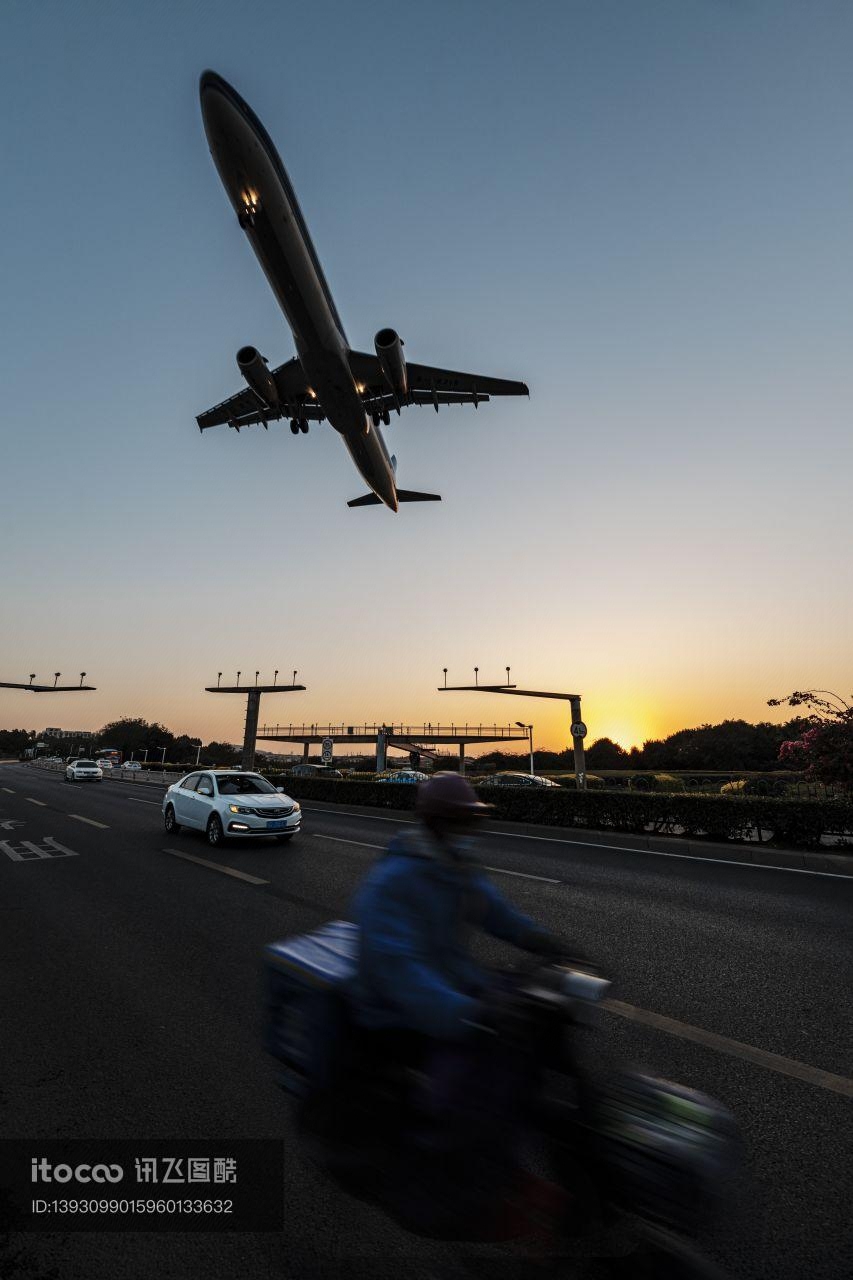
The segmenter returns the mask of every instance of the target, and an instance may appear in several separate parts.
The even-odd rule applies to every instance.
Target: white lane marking
[[[29,802],[42,807],[47,807],[46,803],[31,797],[25,797]]]
[[[125,799],[131,802],[153,805],[159,808],[161,807],[161,803],[157,801],[146,800],[142,798],[126,796]]]
[[[608,998],[602,1006],[612,1014],[757,1065],[847,1097],[853,1097],[853,1080],[785,1057],[665,1016]]]
[[[162,851],[176,857],[190,861],[252,884],[259,885],[268,884],[269,881],[250,875],[246,873],[202,858],[182,851],[167,848]]]
[[[15,793],[14,789],[5,786],[1,789],[5,792],[11,794],[15,794]]]
[[[480,867],[481,869],[520,878],[558,885],[564,883],[557,879],[545,877],[479,864],[472,864]],[[385,851],[388,846],[372,844],[333,836],[315,832],[311,834],[317,838],[364,848]]]
[[[315,832],[311,834],[316,838],[323,839],[369,849],[380,850],[384,851],[387,846],[367,843],[323,834]]]
[[[69,813],[68,816],[80,821],[101,829],[109,829],[108,825],[81,815]]]
[[[485,870],[495,873],[546,883],[558,885],[566,883],[558,879],[535,875],[528,873],[524,873],[482,864],[478,864]]]
[[[71,850],[51,837],[44,837],[41,844],[30,841],[21,841],[17,846],[7,841],[0,841],[0,848],[10,860],[20,862],[42,860],[50,860],[57,857],[78,856],[76,852]]]
[[[598,849],[693,861],[710,864],[716,863],[743,868],[760,869],[851,881],[853,875],[790,867],[783,867],[772,864],[763,864],[705,856],[610,845],[585,840],[567,840],[556,837],[541,837],[520,833],[489,830],[481,833],[486,836],[524,840],[592,849]],[[417,825],[413,820],[388,818],[379,815],[345,811],[321,810],[302,805],[305,811],[333,816],[352,816],[376,821],[393,822],[399,825]]]

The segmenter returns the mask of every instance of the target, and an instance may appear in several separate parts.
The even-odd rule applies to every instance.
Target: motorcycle
[[[360,1031],[352,1019],[346,993],[357,964],[358,928],[349,922],[336,920],[309,934],[271,944],[265,951],[267,1022],[266,1047],[280,1063],[279,1083],[292,1098],[304,1151],[346,1191],[379,1206],[403,1228],[428,1238],[473,1242],[506,1239],[532,1225],[541,1233],[544,1226],[558,1254],[565,1242],[598,1232],[628,1235],[627,1254],[609,1261],[610,1273],[638,1280],[725,1280],[721,1273],[695,1250],[690,1240],[719,1202],[724,1181],[736,1163],[738,1140],[735,1120],[723,1106],[702,1093],[644,1074],[629,1071],[604,1081],[582,1064],[577,1045],[583,1033],[596,1027],[610,982],[585,960],[539,961],[497,978],[492,999],[485,1002],[482,1025],[472,1029],[472,1049],[425,1053],[423,1039]],[[515,1142],[520,1133],[535,1142],[547,1179],[526,1173]],[[475,1062],[474,1089],[464,1086],[464,1072]],[[441,1106],[448,1091],[457,1104]]]

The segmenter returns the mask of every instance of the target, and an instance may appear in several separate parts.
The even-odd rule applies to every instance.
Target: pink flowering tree
[[[768,706],[806,707],[808,725],[799,738],[781,743],[779,759],[790,766],[805,768],[806,778],[822,782],[853,786],[853,705],[838,695],[826,690],[794,691],[785,698],[768,700]]]

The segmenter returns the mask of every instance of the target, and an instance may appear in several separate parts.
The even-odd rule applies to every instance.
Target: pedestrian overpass
[[[528,741],[528,732],[517,725],[484,725],[452,721],[448,723],[404,724],[395,722],[354,725],[344,723],[323,725],[313,724],[262,726],[257,735],[257,740],[303,745],[303,759],[308,760],[311,746],[320,746],[329,738],[335,749],[358,744],[374,744],[376,751],[376,772],[386,769],[387,749],[392,748],[408,752],[416,751],[428,753],[431,748],[449,745],[458,746],[460,772],[464,773],[466,747],[473,745]]]

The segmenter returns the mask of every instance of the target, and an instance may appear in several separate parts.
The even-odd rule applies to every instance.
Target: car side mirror
[[[277,788],[276,786],[276,791],[283,794],[285,790],[286,789],[282,786],[278,786]]]

